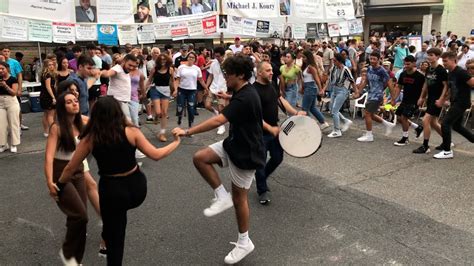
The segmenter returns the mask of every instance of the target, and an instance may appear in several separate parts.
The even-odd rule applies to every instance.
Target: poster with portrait
[[[222,32],[226,31],[228,27],[228,16],[226,15],[219,15],[219,31]]]
[[[316,39],[318,37],[317,32],[317,24],[315,23],[307,23],[306,26],[306,38],[311,39]]]
[[[74,12],[73,14],[74,6],[74,0],[62,0],[60,1],[56,0],[52,1],[38,0],[3,0],[8,1],[9,9],[9,13],[24,17],[31,18],[50,20],[54,20],[60,22],[75,22]]]
[[[353,19],[355,20],[351,20],[347,21],[349,29],[349,34],[352,35],[359,34],[363,33],[363,26],[362,19]]]
[[[280,22],[275,22],[273,20],[271,24],[270,22],[270,34],[271,38],[279,39],[282,38],[284,29],[284,24]]]
[[[155,15],[158,21],[173,21],[185,19],[187,18],[185,17],[181,19],[179,18],[183,16],[192,17],[196,17],[209,16],[216,13],[218,10],[218,0],[154,0],[154,5]]]
[[[277,17],[280,11],[278,3],[279,0],[261,0],[257,1],[253,0],[222,0],[223,13],[230,16],[234,16],[250,18],[254,18],[269,17],[267,18]]]
[[[154,25],[152,24],[146,23],[144,24],[137,24],[137,35],[138,43],[141,44],[155,43],[155,38]]]
[[[339,25],[339,23],[328,23],[327,25],[328,29],[328,33],[330,37],[335,37],[340,36]]]
[[[74,43],[75,43],[76,39],[75,38],[76,35],[75,30],[75,24],[71,23],[57,22],[53,22],[52,25],[53,38],[53,42],[58,43],[62,43],[66,44],[70,41]]]
[[[302,18],[311,18],[311,20],[324,20],[324,4],[323,0],[291,0],[293,5],[294,13],[295,16]]]
[[[96,24],[76,24],[75,31],[76,29],[76,40],[81,41],[93,41],[97,40],[98,37],[97,28]]]
[[[117,25],[113,24],[99,24],[97,25],[98,37],[98,43],[107,45],[114,46],[118,45],[118,32]]]
[[[242,17],[232,16],[228,16],[229,22],[228,20],[228,25],[227,32],[237,35],[238,35],[242,34],[243,30],[243,24],[242,26],[243,20],[243,18]]]
[[[364,0],[351,0],[353,1],[354,11],[355,17],[361,17],[365,16],[364,7]]]
[[[51,22],[47,21],[32,20],[28,20],[28,40],[31,41],[42,42],[51,43],[52,41],[52,26]]]
[[[97,7],[98,23],[105,23],[109,24],[116,23],[134,23],[134,16],[133,12],[132,1],[128,0],[100,0]]]
[[[262,35],[268,35],[270,32],[270,22],[268,21],[261,20],[257,20],[257,25],[256,30],[257,34]]]
[[[153,5],[153,0],[132,0],[134,18],[134,22],[143,24],[146,23],[152,23],[157,20],[156,19],[155,5]]]
[[[325,7],[326,19],[329,20],[352,19],[355,19],[354,9],[352,0],[326,0],[325,3]]]
[[[287,39],[286,40],[294,38],[293,37],[293,24],[285,24],[284,26],[283,35],[283,39]]]
[[[189,20],[187,21],[188,29],[188,35],[191,36],[201,36],[203,35],[203,31],[202,20],[200,19],[192,19],[194,20]]]
[[[292,0],[279,0],[279,12],[280,16],[288,16],[292,15],[291,8],[291,1],[294,1]]]
[[[213,34],[217,32],[217,16],[213,16],[202,19],[202,23],[203,31],[205,35],[209,35]]]
[[[328,33],[328,28],[327,23],[317,23],[317,29],[318,37],[321,39],[327,38],[329,36]]]
[[[252,36],[256,36],[256,34],[257,20],[244,18],[242,22],[243,27],[242,28],[242,33],[243,35]]]
[[[75,10],[74,8],[75,14],[76,22],[81,23],[97,23],[97,7],[96,0],[75,0]]]
[[[117,25],[118,31],[118,35],[119,43],[120,45],[124,45],[128,43],[133,45],[137,44],[137,35],[136,26],[134,25]]]
[[[7,16],[0,16],[0,21],[2,24],[0,29],[1,33],[1,36],[4,38],[17,40],[22,41],[26,41],[28,38],[28,20],[26,19]]]

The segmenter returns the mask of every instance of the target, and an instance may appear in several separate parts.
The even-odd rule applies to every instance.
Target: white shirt
[[[131,80],[130,75],[125,73],[121,65],[117,64],[112,68],[116,73],[116,75],[110,78],[109,86],[107,94],[112,96],[119,101],[125,102],[129,102],[131,99]]]
[[[233,44],[229,46],[229,50],[230,49],[232,50],[234,54],[236,54],[242,51],[243,49],[243,45],[239,45],[239,47],[235,47],[237,46],[234,44]]]
[[[466,62],[470,59],[474,59],[474,51],[470,50],[469,49],[467,53],[463,53],[462,57],[459,59],[457,65],[463,69],[466,70]]]
[[[179,88],[189,90],[197,90],[197,80],[198,78],[202,78],[202,73],[200,68],[195,65],[189,66],[185,64],[181,64],[178,68],[176,75],[176,77],[180,78]]]
[[[217,60],[213,60],[208,70],[209,74],[213,74],[213,79],[209,89],[210,89],[212,93],[216,94],[219,92],[226,92],[227,90],[226,83],[220,64]]]

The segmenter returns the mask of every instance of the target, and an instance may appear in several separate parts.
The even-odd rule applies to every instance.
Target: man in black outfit
[[[237,242],[234,249],[225,257],[225,263],[230,264],[237,263],[254,250],[254,245],[249,237],[249,217],[248,192],[255,174],[255,170],[265,166],[264,147],[262,139],[263,131],[263,125],[262,108],[258,94],[253,86],[248,82],[252,75],[253,65],[250,57],[238,55],[225,60],[222,66],[227,88],[233,92],[229,103],[220,114],[211,118],[200,124],[186,130],[178,128],[173,129],[173,135],[187,136],[211,130],[228,122],[230,123],[229,136],[224,140],[213,144],[206,148],[202,149],[195,154],[193,160],[195,166],[205,180],[213,189],[216,197],[210,207],[204,210],[204,215],[210,217],[218,214],[234,206],[236,213],[239,233]],[[226,191],[213,164],[229,168],[232,184],[232,195]],[[230,98],[226,93],[219,93],[217,97]]]
[[[453,152],[451,149],[451,128],[456,131],[471,142],[474,142],[474,135],[472,131],[462,126],[462,120],[466,109],[470,108],[471,104],[471,90],[474,86],[474,77],[471,77],[468,72],[457,65],[457,55],[453,52],[445,52],[442,56],[443,64],[449,72],[448,77],[448,87],[451,100],[450,103],[450,107],[442,123],[442,134],[443,140],[442,147],[442,151],[434,155],[434,158],[439,159],[448,159],[453,158]],[[440,107],[445,103],[439,100],[435,103]]]
[[[269,190],[267,184],[267,178],[282,162],[284,153],[279,141],[278,136],[280,128],[278,125],[278,106],[279,106],[290,115],[306,115],[307,112],[295,110],[280,94],[280,92],[272,81],[273,72],[271,63],[263,61],[257,65],[257,78],[255,83],[253,84],[259,95],[263,113],[263,140],[265,147],[265,166],[257,169],[255,174],[256,178],[257,190],[260,204],[264,205],[270,202]],[[266,157],[267,153],[270,153],[270,158],[267,162]]]

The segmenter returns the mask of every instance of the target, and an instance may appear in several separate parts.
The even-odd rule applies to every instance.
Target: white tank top
[[[55,154],[54,158],[60,160],[69,161],[71,160],[73,155],[74,155],[74,151],[72,152],[67,152],[61,149],[57,149]],[[77,136],[75,138],[76,147],[79,142],[79,140]]]
[[[308,72],[309,67],[305,67],[307,68],[303,71],[303,82],[313,82],[315,81],[312,74]]]

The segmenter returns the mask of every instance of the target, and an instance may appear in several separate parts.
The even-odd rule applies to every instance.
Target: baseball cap
[[[390,66],[391,64],[391,62],[389,61],[384,61],[383,64],[385,66]]]
[[[188,50],[189,49],[189,45],[187,44],[182,44],[180,48],[183,50]]]
[[[240,38],[241,37],[237,36],[233,39],[236,40],[240,40]]]

